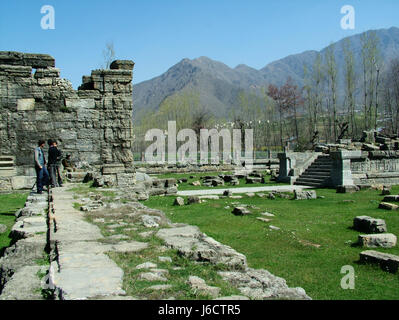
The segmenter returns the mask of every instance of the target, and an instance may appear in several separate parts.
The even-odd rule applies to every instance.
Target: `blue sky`
[[[289,55],[312,49],[319,50],[333,42],[345,37],[371,29],[387,28],[399,25],[398,17],[399,7],[399,0],[272,0],[99,0],[95,1],[83,0],[18,0],[8,1],[2,0],[0,4],[0,50],[7,50],[40,53],[48,53],[55,57],[57,67],[61,69],[61,76],[72,81],[75,88],[81,83],[81,77],[102,65],[102,51],[109,40],[114,43],[117,59],[133,59],[136,63],[133,83],[137,83],[159,75],[184,58],[193,59],[204,55],[233,67],[242,63],[258,69],[273,61]],[[340,24],[342,16],[341,12],[342,5],[352,5],[356,11],[356,30],[342,30]],[[55,10],[55,30],[41,30],[40,23],[43,15],[39,12],[43,5],[52,5]]]

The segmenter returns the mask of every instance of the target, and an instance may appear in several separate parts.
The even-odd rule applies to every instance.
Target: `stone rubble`
[[[106,239],[101,233],[98,227],[85,221],[84,215],[89,214],[73,209],[73,195],[65,191],[65,187],[52,190],[50,197],[49,208],[50,225],[49,244],[46,240],[46,234],[36,234],[27,238],[17,241],[14,246],[7,249],[6,256],[0,259],[2,288],[8,283],[7,297],[19,290],[12,283],[19,283],[17,278],[10,282],[17,269],[35,265],[30,261],[39,259],[43,254],[44,247],[50,245],[50,265],[48,269],[48,285],[54,285],[54,299],[135,299],[127,296],[122,287],[123,272],[105,253],[110,252],[139,252],[148,247],[148,243],[128,240],[122,241],[119,236],[111,237],[116,243],[101,242]],[[162,212],[147,208],[139,203],[129,203],[133,211],[128,215],[147,229],[162,228],[158,230],[141,232],[154,234],[165,242],[165,247],[160,246],[158,252],[176,249],[179,255],[200,263],[207,262],[215,265],[222,264],[231,272],[237,272],[244,276],[254,271],[247,266],[246,257],[233,249],[216,241],[200,231],[197,227],[180,224],[173,224],[161,216]],[[157,269],[157,264],[149,262],[136,267],[147,269],[138,275],[138,279],[149,281],[158,281],[167,282],[169,272],[165,269]],[[192,276],[189,280],[191,288],[198,293],[209,295],[213,298],[218,298],[220,294],[220,288],[208,286],[202,279]],[[274,294],[271,298],[282,299],[310,299],[301,289],[291,289],[283,285],[281,290]],[[255,294],[250,287],[240,284],[243,296],[237,296],[241,299],[269,297],[265,290],[261,291],[259,285]],[[106,219],[98,217],[113,209],[102,208],[102,211],[96,211],[96,222],[103,225]],[[147,290],[171,290],[170,284],[151,286]],[[127,223],[118,219],[107,219],[114,221],[115,226],[122,227],[129,227]],[[172,263],[172,259],[167,256],[159,256],[158,261]],[[18,251],[15,246],[22,245],[24,249]],[[28,246],[29,242],[33,244],[35,251]],[[179,270],[182,268],[174,266],[172,270]],[[271,276],[270,285],[276,279]],[[221,297],[221,299],[230,299],[233,297]],[[24,273],[33,268],[20,271]],[[154,222],[159,225],[155,228]],[[254,270],[261,272],[266,270]],[[27,255],[24,250],[29,251]]]

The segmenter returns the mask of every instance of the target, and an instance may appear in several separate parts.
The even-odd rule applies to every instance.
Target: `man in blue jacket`
[[[48,186],[49,180],[49,176],[46,166],[45,168],[46,162],[45,156],[43,150],[43,149],[45,145],[45,141],[43,140],[39,140],[38,145],[39,146],[35,148],[34,156],[34,160],[37,179],[36,180],[37,188],[37,192],[38,194],[42,194],[44,185]]]

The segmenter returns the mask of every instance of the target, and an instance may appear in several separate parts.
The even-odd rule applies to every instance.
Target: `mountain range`
[[[290,76],[300,88],[304,83],[304,64],[311,68],[318,53],[325,54],[327,47],[318,52],[314,50],[288,56],[282,59],[273,62],[258,70],[242,64],[232,68],[221,62],[215,61],[207,57],[201,57],[192,60],[184,59],[159,76],[147,81],[136,84],[133,89],[134,105],[134,120],[139,113],[157,110],[164,99],[174,94],[188,90],[192,90],[199,93],[201,104],[218,116],[226,115],[231,109],[238,106],[238,94],[243,91],[250,91],[254,89],[265,88],[270,84],[282,85]],[[392,28],[375,30],[380,42],[380,51],[382,60],[386,66],[394,57],[399,57],[399,28],[393,27]],[[339,79],[338,90],[342,95],[344,91],[343,71],[344,65],[343,43],[345,39],[332,44],[334,47]],[[349,37],[355,61],[355,70],[359,80],[362,72],[361,57],[361,34]]]

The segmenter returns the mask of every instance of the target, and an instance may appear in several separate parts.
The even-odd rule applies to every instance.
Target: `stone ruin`
[[[55,59],[49,55],[2,51],[0,55],[0,191],[34,186],[33,151],[39,139],[56,139],[64,154],[70,154],[73,161],[81,167],[87,167],[107,177],[108,184],[121,186],[135,184],[135,170],[133,165],[132,142],[133,137],[132,116],[133,105],[132,98],[132,82],[134,62],[129,60],[117,60],[112,63],[109,70],[93,70],[90,76],[83,76],[83,84],[75,91],[70,82],[60,78],[60,70],[55,67]]]
[[[280,171],[279,180],[283,182],[290,182],[291,184],[306,185],[314,187],[332,187],[338,190],[355,190],[359,187],[361,188],[374,186],[389,185],[394,185],[399,183],[399,137],[384,135],[376,131],[363,131],[363,138],[359,141],[354,141],[347,139],[341,139],[335,144],[320,144],[316,146],[314,151],[304,152],[286,152],[278,154],[280,161]]]

